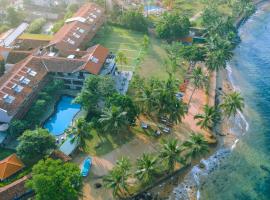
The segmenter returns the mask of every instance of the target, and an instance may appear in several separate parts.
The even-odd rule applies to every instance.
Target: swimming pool
[[[68,127],[71,123],[75,115],[80,111],[81,107],[79,104],[73,104],[72,102],[74,98],[75,97],[67,96],[62,96],[60,100],[58,101],[55,112],[51,115],[45,123],[44,126],[44,128],[48,129],[50,133],[51,133],[56,136],[63,134],[64,132]]]
[[[164,9],[159,6],[155,5],[147,5],[144,7],[144,11],[147,12],[162,12]]]

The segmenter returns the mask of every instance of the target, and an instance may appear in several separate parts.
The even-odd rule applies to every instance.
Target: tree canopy
[[[38,128],[34,130],[27,130],[17,139],[19,140],[19,144],[17,147],[17,153],[19,157],[26,161],[33,162],[37,161],[47,155],[52,149],[56,148],[55,139],[46,129]]]
[[[74,200],[78,199],[82,185],[82,178],[80,174],[80,170],[78,166],[72,163],[64,163],[59,160],[46,159],[45,161],[43,160],[39,161],[32,169],[32,178],[27,181],[27,186],[35,191],[35,199],[40,200],[51,200],[55,199],[60,200]]]
[[[43,18],[38,18],[31,22],[30,26],[29,26],[27,31],[30,33],[36,34],[40,33],[43,26],[46,22],[47,21]]]
[[[83,108],[89,111],[94,111],[99,110],[101,109],[99,105],[100,102],[101,104],[104,100],[105,102],[106,97],[110,96],[114,93],[116,92],[114,80],[109,76],[101,76],[103,75],[97,76],[91,75],[85,80],[84,85],[81,91],[78,95],[75,100],[75,102],[80,104],[84,107]]]
[[[118,93],[116,93],[114,94],[106,100],[106,106],[108,107],[115,106],[120,108],[122,112],[126,112],[127,113],[126,116],[128,121],[130,125],[134,124],[139,113],[139,110],[135,103],[133,101],[131,97],[127,95],[122,95]]]
[[[25,16],[23,11],[19,9],[17,9],[14,7],[8,7],[6,10],[6,20],[9,26],[14,27],[18,26],[23,20],[24,20]]]
[[[166,12],[161,16],[161,18],[157,24],[156,27],[156,31],[159,37],[166,40],[170,41],[184,37],[188,35],[189,33],[190,23],[188,17],[184,16],[181,16],[179,13],[175,12],[172,13]]]
[[[130,29],[142,32],[147,32],[148,28],[148,23],[147,19],[142,13],[142,12],[135,10],[127,10],[121,15],[120,20],[122,25],[127,28]]]

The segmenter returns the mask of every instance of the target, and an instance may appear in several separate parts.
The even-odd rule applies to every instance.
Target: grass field
[[[104,33],[97,36],[94,41],[108,48],[115,54],[120,51],[124,53],[128,59],[128,64],[124,66],[119,66],[118,64],[120,70],[127,70],[134,71],[138,73],[142,76],[147,78],[152,76],[156,77],[160,79],[166,79],[168,76],[164,62],[167,58],[167,54],[164,48],[164,42],[154,37],[150,36],[150,44],[148,49],[145,53],[142,49],[142,45],[144,34],[130,30],[125,29],[117,27],[110,27],[109,32],[108,30]],[[177,78],[182,81],[184,71],[180,67],[176,73]],[[139,65],[136,64],[137,60],[141,55],[143,59]]]
[[[87,141],[87,146],[86,153],[93,156],[100,156],[110,152],[115,149],[126,143],[130,141],[134,138],[134,134],[131,131],[127,130],[125,131],[121,131],[121,133],[117,134],[110,133],[106,133],[98,135],[99,134],[95,131],[92,132],[92,137],[91,139]]]

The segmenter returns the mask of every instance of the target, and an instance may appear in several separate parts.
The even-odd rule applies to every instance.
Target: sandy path
[[[209,97],[204,90],[200,89],[195,91],[195,92],[191,101],[188,114],[187,114],[183,120],[183,123],[187,126],[193,131],[198,133],[202,133],[210,143],[215,141],[211,138],[211,133],[208,131],[202,129],[198,126],[196,124],[196,120],[195,122],[194,117],[196,114],[203,113],[203,106],[207,104],[213,106],[214,104],[214,100],[216,84],[215,85],[216,79],[215,80],[216,75],[217,74],[213,73],[210,79],[211,84],[209,90]],[[193,90],[193,86],[189,85],[184,96],[184,97],[183,101],[187,103],[188,102]]]
[[[150,140],[144,135],[140,135],[130,142],[121,146],[120,148],[116,149],[109,153],[100,157],[93,157],[93,163],[90,176],[85,179],[83,189],[83,195],[82,199],[87,200],[109,200],[113,199],[111,191],[107,190],[103,187],[100,189],[95,189],[94,184],[98,182],[102,184],[102,179],[101,177],[107,174],[109,170],[111,170],[115,164],[117,159],[119,159],[124,156],[130,157],[131,162],[136,162],[136,159],[144,153],[150,153],[156,151],[156,146],[155,142]],[[85,154],[80,154],[75,157],[73,161],[77,163],[81,164],[83,160],[87,155]]]

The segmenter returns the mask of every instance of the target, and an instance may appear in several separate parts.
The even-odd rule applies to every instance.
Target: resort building
[[[11,37],[7,37],[2,42],[4,46],[0,47],[0,56],[6,61],[6,72],[0,79],[0,125],[4,123],[8,123],[14,118],[20,119],[26,113],[39,92],[50,79],[60,79],[64,81],[66,88],[80,90],[86,77],[90,75],[100,75],[115,74],[116,67],[115,62],[115,56],[106,48],[100,45],[96,45],[85,50],[80,50],[84,48],[84,44],[92,39],[98,30],[103,24],[105,20],[105,16],[104,9],[93,3],[87,3],[76,12],[72,18],[67,19],[63,27],[52,37],[41,35],[22,34],[26,27],[21,28]]]
[[[104,9],[97,5],[93,3],[88,3],[81,7],[73,16],[73,17],[66,20],[64,25],[54,36],[50,42],[48,46],[51,50],[58,51],[64,55],[69,55],[70,51],[79,50],[85,47],[85,43],[90,41],[94,37],[96,33],[105,21],[105,13]]]
[[[63,80],[67,88],[72,89],[80,90],[86,77],[90,75],[103,75],[114,74],[116,69],[115,58],[109,51],[108,49],[100,45],[96,45],[85,51],[75,51],[67,57],[62,57],[54,55],[50,52],[43,51],[39,50],[13,66],[11,70],[4,74],[0,79],[0,122],[5,123],[9,123],[12,118],[22,118],[29,108],[41,88],[52,78]]]

